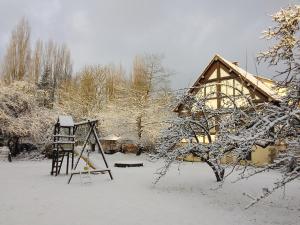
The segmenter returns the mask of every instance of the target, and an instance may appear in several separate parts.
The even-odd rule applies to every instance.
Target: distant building
[[[138,145],[136,144],[136,140],[133,138],[122,136],[117,136],[113,134],[100,138],[100,141],[105,153],[110,154],[117,153],[115,152],[130,153],[137,153],[138,151]]]

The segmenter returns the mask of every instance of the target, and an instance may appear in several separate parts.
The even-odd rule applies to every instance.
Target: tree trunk
[[[138,134],[138,138],[141,139],[142,135],[142,116],[140,115],[138,116],[136,122],[137,120],[137,128]]]
[[[225,171],[224,168],[218,169],[216,165],[213,164],[213,163],[208,160],[204,159],[204,160],[212,169],[216,177],[218,183],[219,182],[223,180]]]
[[[8,142],[8,146],[10,150],[12,156],[16,156],[19,152],[19,137],[11,137]]]

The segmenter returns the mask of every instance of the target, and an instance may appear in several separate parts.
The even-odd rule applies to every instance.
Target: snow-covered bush
[[[53,124],[57,115],[54,111],[43,107],[39,107],[36,98],[36,90],[35,86],[29,83],[21,81],[17,81],[8,86],[2,85],[0,91],[0,115],[1,133],[10,140],[17,143],[19,140],[19,138],[25,138],[29,139],[34,144],[43,147],[49,142],[51,137]]]

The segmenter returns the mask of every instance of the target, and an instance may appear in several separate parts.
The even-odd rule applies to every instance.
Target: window
[[[223,98],[221,98],[220,102],[221,108],[232,108],[234,107],[234,103],[233,101],[235,100],[232,100],[227,97]]]
[[[243,89],[243,94],[248,96],[249,95],[250,95],[249,89],[245,87]]]
[[[201,87],[198,92],[197,94],[197,98],[199,99],[205,97],[205,87]]]
[[[212,84],[208,84],[206,87],[206,95],[208,98],[212,98],[217,96],[216,93],[216,84],[214,83],[210,83]]]
[[[225,95],[229,96],[233,96],[234,95],[233,88],[233,80],[224,80],[222,81],[221,82],[221,92]]]
[[[247,153],[246,160],[251,161],[252,159],[252,153],[251,155],[252,152],[251,151]]]
[[[248,105],[249,104],[247,99],[243,96],[239,97],[238,96],[235,100],[235,103],[237,107],[243,107]]]
[[[255,96],[255,100],[260,100],[260,96],[259,98],[256,94]]]
[[[235,82],[235,94],[236,96],[241,95],[242,92],[243,94],[243,86],[239,81],[235,80],[234,84]]]
[[[206,106],[213,109],[217,109],[217,99],[210,99],[212,100],[207,100],[206,102]]]

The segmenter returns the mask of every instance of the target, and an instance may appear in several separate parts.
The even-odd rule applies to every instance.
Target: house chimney
[[[237,66],[240,64],[236,61],[233,61],[232,63]]]

